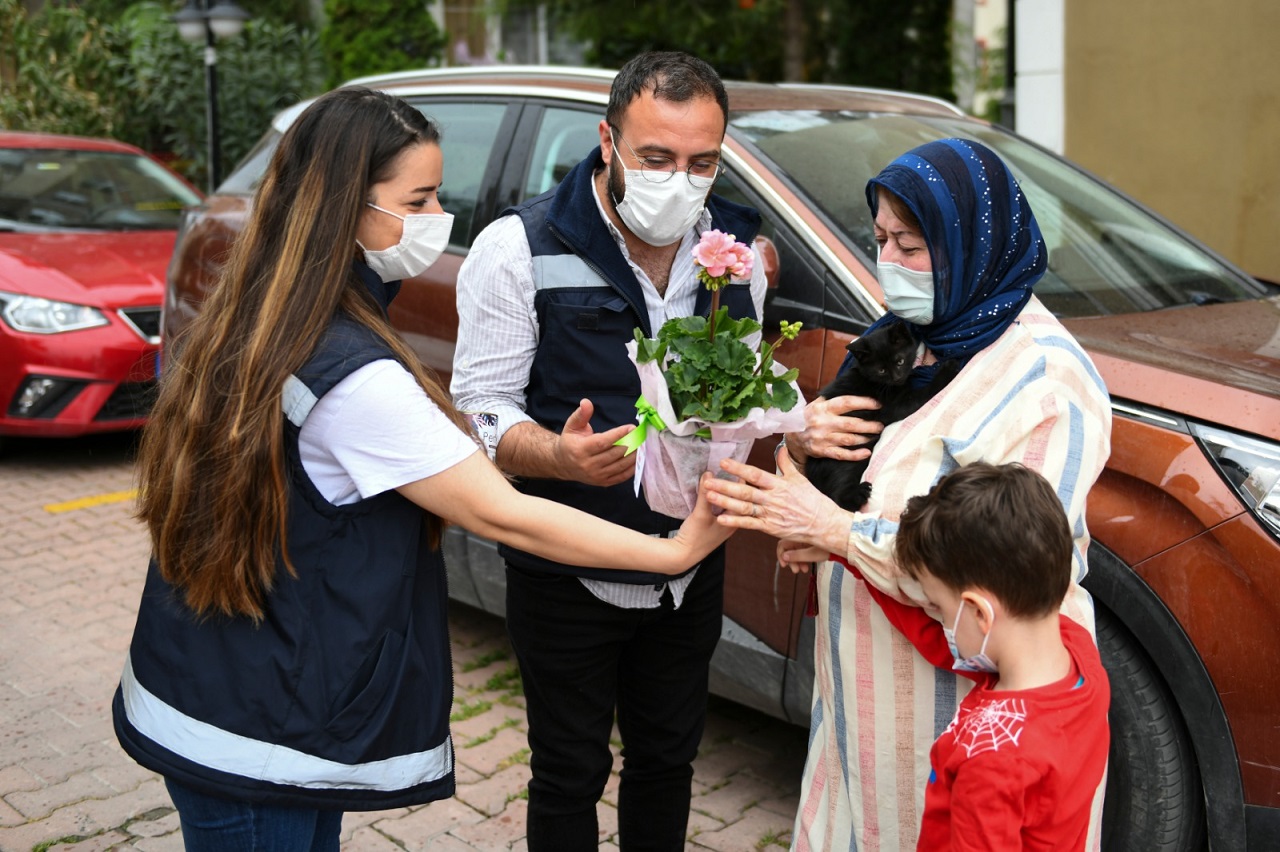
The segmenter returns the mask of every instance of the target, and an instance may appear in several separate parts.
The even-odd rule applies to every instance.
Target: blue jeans
[[[338,852],[342,812],[251,803],[214,797],[198,792],[166,777],[166,786],[179,815],[186,852]]]

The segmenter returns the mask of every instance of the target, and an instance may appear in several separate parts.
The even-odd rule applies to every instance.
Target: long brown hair
[[[432,399],[463,431],[471,432],[434,373],[424,366],[388,323],[382,309],[352,270],[358,221],[374,185],[389,178],[397,156],[414,145],[439,144],[439,129],[417,110],[395,97],[363,88],[345,88],[324,95],[304,111],[284,135],[257,192],[252,213],[202,311],[168,352],[158,399],[142,437],[139,462],[139,518],[148,525],[161,576],[184,594],[187,605],[198,614],[245,615],[260,621],[280,556],[290,576],[297,576],[286,547],[288,494],[281,393],[286,379],[309,359],[327,325],[340,311],[377,332]],[[444,523],[428,517],[431,545],[438,546]]]

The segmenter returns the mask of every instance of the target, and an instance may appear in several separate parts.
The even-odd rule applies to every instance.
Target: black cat
[[[918,344],[904,323],[893,323],[854,340],[846,348],[856,359],[856,363],[819,392],[826,399],[847,395],[872,397],[881,403],[880,409],[853,411],[848,415],[888,424],[905,418],[922,406],[953,379],[960,369],[957,361],[942,362],[935,376],[924,387],[912,388],[906,384],[916,359]],[[861,481],[870,460],[848,461],[812,456],[806,463],[805,472],[810,482],[844,509],[855,512],[870,498],[872,483]],[[871,448],[875,439],[861,446]]]

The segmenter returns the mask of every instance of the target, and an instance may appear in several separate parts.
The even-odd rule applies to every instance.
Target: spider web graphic
[[[1010,698],[989,701],[959,722],[955,732],[956,743],[964,747],[968,757],[988,751],[997,751],[1008,745],[1017,745],[1026,723],[1027,715],[1025,700]]]

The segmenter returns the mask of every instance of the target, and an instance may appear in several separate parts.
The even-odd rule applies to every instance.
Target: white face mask
[[[709,181],[700,186],[694,184],[687,173],[679,171],[664,181],[654,182],[644,176],[641,170],[624,169],[624,197],[620,202],[615,200],[617,212],[630,231],[646,243],[653,246],[666,246],[677,241],[694,226],[702,214],[710,185]],[[614,165],[618,164],[616,142]]]
[[[404,224],[401,238],[397,244],[382,250],[369,250],[357,242],[364,251],[366,264],[385,282],[397,281],[421,275],[438,259],[448,244],[454,218],[452,214],[413,214],[402,216],[368,202],[369,207],[402,220]]]
[[[951,628],[944,627],[943,631],[951,653],[955,661],[952,666],[953,670],[984,673],[999,673],[996,665],[985,653],[994,619],[992,615],[992,623],[984,637],[981,647],[978,653],[969,657],[961,657],[955,638],[955,633],[966,604],[962,601],[954,622]]]
[[[922,271],[910,270],[903,266],[877,260],[878,279],[884,295],[887,310],[906,322],[924,326],[932,323],[934,318],[934,281],[932,271]]]

